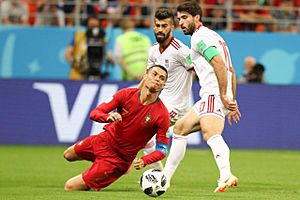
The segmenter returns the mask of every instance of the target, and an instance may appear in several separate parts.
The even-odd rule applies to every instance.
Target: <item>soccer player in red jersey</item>
[[[158,96],[166,81],[168,76],[167,71],[163,66],[155,65],[150,68],[146,72],[143,86],[140,89],[136,88],[130,88],[122,89],[116,93],[111,101],[102,103],[90,113],[90,117],[93,121],[102,122],[111,122],[104,127],[104,132],[97,135],[91,136],[77,143],[70,147],[64,152],[64,156],[68,161],[83,160],[93,161],[92,166],[82,173],[68,180],[65,184],[64,190],[88,190],[86,189],[100,190],[106,187],[115,181],[124,174],[128,170],[132,163],[137,170],[141,169],[147,165],[160,160],[164,158],[167,152],[169,140],[165,135],[170,125],[169,114],[166,108]],[[136,158],[137,154],[156,133],[156,151],[140,158]],[[110,112],[116,110],[115,112]]]

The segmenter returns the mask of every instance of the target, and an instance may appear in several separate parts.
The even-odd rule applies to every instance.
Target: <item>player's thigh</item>
[[[174,126],[174,133],[178,135],[182,135],[185,136],[197,130],[200,130],[200,119],[199,117],[193,109],[189,110],[184,116],[177,121]]]
[[[214,115],[208,115],[210,114],[206,115],[205,115],[200,118],[201,129],[202,131],[203,138],[206,142],[211,136],[218,134],[219,135],[221,135],[224,129],[224,119],[221,118]]]
[[[108,186],[112,183],[114,182],[123,175],[124,175],[130,166],[131,162],[127,163],[126,162],[122,163],[123,162],[119,160],[115,160],[119,158],[114,159],[113,158],[114,162],[109,161],[113,160],[108,158],[108,160],[104,159],[96,160],[90,168],[85,171],[82,175],[84,181],[88,187],[97,191],[102,189]],[[116,163],[120,166],[117,166],[111,163]]]
[[[83,160],[82,159],[94,162],[96,158],[95,151],[95,146],[97,146],[96,142],[100,140],[99,139],[100,135],[92,135],[94,136],[90,136],[76,143],[74,147],[74,150],[77,155],[79,160]]]

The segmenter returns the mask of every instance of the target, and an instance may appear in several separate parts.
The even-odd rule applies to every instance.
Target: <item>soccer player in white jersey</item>
[[[224,126],[225,116],[231,126],[231,119],[236,123],[240,120],[240,114],[236,100],[236,82],[235,73],[231,63],[229,51],[224,40],[215,32],[202,25],[201,20],[202,13],[199,4],[194,1],[190,1],[180,4],[177,8],[177,16],[179,20],[179,24],[185,35],[192,35],[191,40],[191,57],[201,87],[199,94],[201,98],[193,107],[193,108],[175,123],[172,144],[169,155],[166,162],[164,172],[169,181],[173,175],[177,167],[184,156],[186,150],[187,140],[187,135],[194,131],[201,130],[204,139],[210,147],[219,170],[220,176],[217,187],[213,192],[224,192],[228,186],[236,186],[238,182],[238,178],[231,173],[230,164],[230,150],[222,137]]]
[[[190,57],[190,49],[180,41],[173,36],[172,32],[174,28],[174,16],[171,10],[167,8],[158,8],[155,13],[154,26],[154,32],[157,42],[153,44],[149,51],[147,68],[157,64],[164,66],[168,71],[168,78],[164,88],[160,94],[160,98],[168,109],[171,122],[171,126],[173,126],[177,120],[181,117],[192,107],[191,102],[192,93],[191,92],[193,71],[192,73],[193,66]],[[144,150],[145,155],[155,151],[155,137],[153,137],[146,146]],[[151,167],[162,170],[163,167],[160,160],[158,163],[153,163]]]

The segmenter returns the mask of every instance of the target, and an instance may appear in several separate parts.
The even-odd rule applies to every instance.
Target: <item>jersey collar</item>
[[[154,104],[160,101],[160,100],[159,96],[157,99],[149,104],[146,105]],[[138,90],[138,99],[141,104],[140,98],[141,94],[141,90]]]
[[[194,33],[200,29],[203,25],[201,24],[195,29]]]
[[[160,47],[159,45],[159,50],[161,54],[166,50],[174,39],[174,37],[173,35],[170,41],[166,46],[165,48],[161,50]]]

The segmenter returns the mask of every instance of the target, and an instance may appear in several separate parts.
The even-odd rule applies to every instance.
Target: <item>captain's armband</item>
[[[215,56],[220,54],[218,50],[214,47],[210,46],[212,47],[208,47],[203,53],[204,56],[207,61],[211,61]]]

